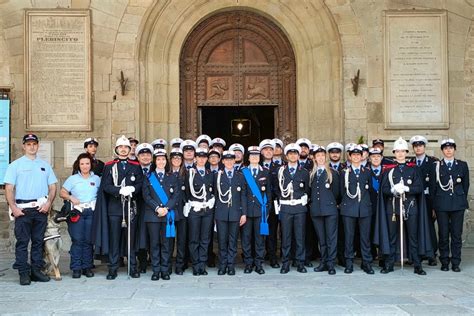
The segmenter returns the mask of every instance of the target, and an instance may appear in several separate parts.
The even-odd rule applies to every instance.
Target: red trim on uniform
[[[128,159],[127,162],[134,165],[140,165],[138,161],[135,161]]]
[[[384,164],[386,165],[382,165],[382,173],[388,170],[395,168],[398,165],[396,164]]]
[[[111,165],[119,161],[117,160],[119,159],[114,159],[114,160],[106,162],[105,165]]]
[[[412,162],[408,162],[406,165],[409,167],[413,167],[416,166],[416,163]]]

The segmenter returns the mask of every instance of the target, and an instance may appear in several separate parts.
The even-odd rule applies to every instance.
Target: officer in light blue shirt
[[[37,157],[39,146],[39,141],[37,136],[33,134],[28,134],[23,137],[23,148],[25,155],[11,163],[8,167],[4,178],[6,198],[15,219],[15,226],[16,248],[15,252],[16,258],[13,268],[19,271],[21,285],[29,285],[33,281],[47,282],[50,278],[41,272],[44,265],[43,254],[43,239],[47,224],[47,215],[55,197],[57,179],[50,165]],[[31,239],[31,266],[28,262],[28,246]]]
[[[60,192],[61,198],[70,201],[74,208],[74,214],[68,218],[68,229],[72,242],[70,250],[71,259],[70,264],[73,278],[80,278],[82,274],[88,277],[93,277],[94,273],[92,272],[93,264],[92,224],[95,207],[95,203],[100,182],[99,176],[95,175],[93,171],[95,162],[92,156],[87,153],[82,153],[77,158],[73,165],[73,175],[66,179]]]

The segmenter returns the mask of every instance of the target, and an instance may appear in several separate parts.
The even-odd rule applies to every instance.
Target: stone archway
[[[253,12],[241,10],[233,10],[212,15],[195,27],[188,37],[181,52],[180,63],[180,135],[189,138],[194,138],[201,132],[200,111],[203,106],[220,108],[224,106],[243,107],[275,106],[275,134],[287,141],[296,139],[296,68],[293,50],[285,34],[270,20]]]
[[[296,137],[307,137],[320,144],[344,138],[344,115],[342,98],[343,92],[342,67],[343,63],[341,39],[333,16],[323,0],[312,0],[309,6],[305,1],[292,2],[291,7],[277,2],[246,0],[225,0],[219,1],[197,0],[172,0],[154,5],[147,14],[140,31],[141,36],[137,48],[139,72],[139,133],[141,138],[152,139],[157,137],[172,138],[180,135],[180,78],[179,67],[181,52],[188,35],[200,22],[217,13],[234,10],[242,10],[256,13],[265,17],[277,25],[287,37],[293,49],[296,62],[296,120],[298,124],[296,130]]]

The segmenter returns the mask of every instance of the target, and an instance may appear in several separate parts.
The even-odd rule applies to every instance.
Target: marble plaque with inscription
[[[384,64],[385,127],[390,129],[416,129],[437,128],[441,129],[449,127],[449,120],[447,52],[447,21],[446,11],[385,11]]]
[[[27,130],[70,131],[91,131],[91,77],[90,44],[90,10],[60,9],[53,10],[27,10],[25,18],[25,89],[27,113]]]
[[[54,168],[54,141],[47,141],[41,140],[39,144],[38,155],[42,160],[44,160]]]
[[[65,141],[64,142],[64,167],[67,168],[71,168],[79,155],[80,154],[84,152],[84,150],[83,141],[67,140]]]

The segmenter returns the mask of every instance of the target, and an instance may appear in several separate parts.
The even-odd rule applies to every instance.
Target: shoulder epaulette
[[[115,159],[110,161],[109,161],[105,163],[106,167],[108,165],[111,165],[119,161],[117,160],[119,159]]]
[[[384,171],[389,170],[394,168],[398,165],[396,164],[384,164],[386,165],[382,165],[382,172],[386,172]]]
[[[140,165],[138,161],[136,161],[128,159],[127,162],[131,164],[139,166]]]

